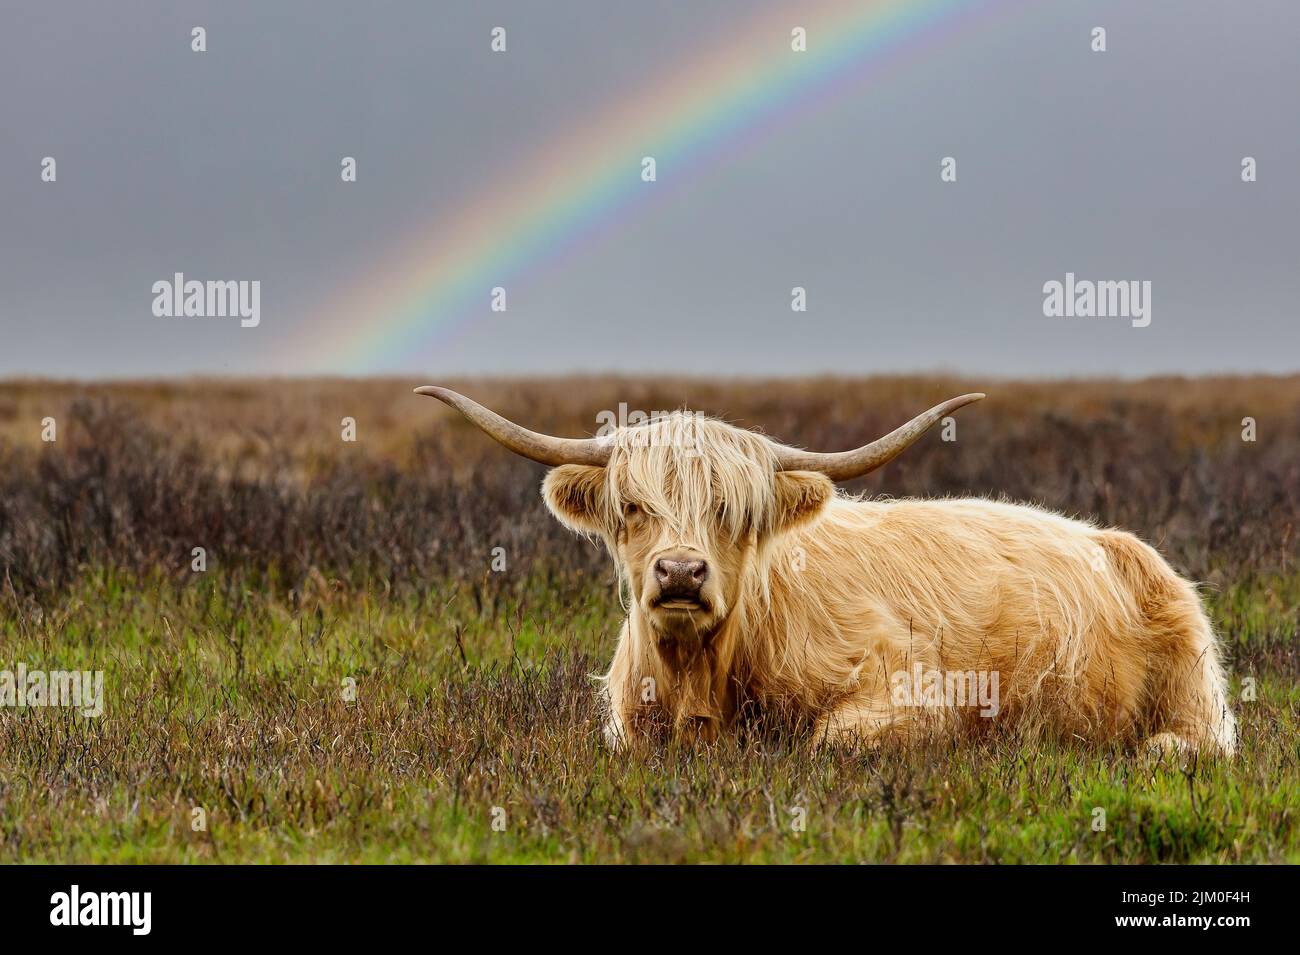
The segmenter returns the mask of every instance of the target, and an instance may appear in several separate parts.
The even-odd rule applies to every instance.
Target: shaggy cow
[[[797,450],[719,421],[681,412],[601,438],[565,439],[530,432],[450,390],[429,386],[416,391],[445,401],[510,450],[552,467],[541,488],[550,511],[569,528],[603,540],[615,562],[630,607],[605,684],[610,745],[619,746],[660,717],[711,738],[746,714],[777,715],[814,728],[816,740],[878,740],[886,731],[979,725],[979,717],[995,715],[1066,737],[1140,739],[1157,748],[1232,753],[1235,733],[1218,647],[1196,592],[1153,549],[1126,532],[1096,527],[1036,508],[977,499],[871,501],[838,493],[831,482],[865,474],[895,457],[943,417],[983,395],[955,397],[869,445],[852,451],[823,454]]]

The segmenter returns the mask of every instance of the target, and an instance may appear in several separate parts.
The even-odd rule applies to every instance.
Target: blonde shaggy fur
[[[542,488],[549,507],[566,526],[604,540],[618,568],[629,611],[605,685],[610,743],[621,746],[662,716],[674,727],[712,736],[735,725],[742,712],[773,714],[811,726],[817,740],[876,740],[888,732],[921,726],[944,729],[975,722],[974,710],[899,707],[890,693],[892,677],[912,670],[996,672],[1000,679],[999,721],[1012,720],[1069,737],[1147,739],[1158,748],[1233,753],[1235,733],[1218,646],[1196,591],[1149,546],[1123,531],[1103,529],[1031,506],[980,500],[867,500],[842,494],[820,473],[777,471],[773,445],[765,437],[715,420],[677,413],[654,423],[616,431],[608,466],[562,465],[549,473]],[[699,555],[710,567],[707,614],[666,614],[653,605],[653,561],[666,553]]]

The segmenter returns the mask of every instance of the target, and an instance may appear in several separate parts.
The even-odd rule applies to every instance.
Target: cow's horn
[[[887,463],[912,444],[941,419],[958,409],[986,397],[981,393],[972,393],[953,398],[930,409],[889,434],[865,446],[849,451],[830,453],[810,452],[782,446],[778,448],[779,470],[804,470],[821,472],[833,480],[842,481],[861,476]]]
[[[424,386],[415,389],[415,393],[434,397],[460,411],[467,419],[504,446],[520,455],[545,465],[580,464],[603,466],[608,463],[611,447],[609,443],[595,438],[582,439],[562,438],[530,431],[506,419],[473,401],[451,390],[435,386]]]

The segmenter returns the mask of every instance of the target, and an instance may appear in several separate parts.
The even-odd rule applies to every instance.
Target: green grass
[[[1157,763],[1119,748],[1022,742],[1010,731],[982,740],[855,752],[811,752],[797,742],[729,739],[717,744],[666,743],[616,757],[601,746],[592,680],[609,658],[620,615],[609,580],[551,578],[406,596],[352,593],[325,583],[309,596],[270,597],[270,581],[244,591],[213,577],[184,585],[90,572],[56,604],[45,608],[0,593],[0,667],[104,669],[106,713],[97,720],[59,709],[0,710],[0,861],[5,862],[743,862],[1300,862],[1300,705],[1293,648],[1300,577],[1255,580],[1207,594],[1234,658],[1235,679],[1254,677],[1258,699],[1236,702],[1243,749],[1231,762]],[[347,678],[357,681],[355,703],[342,698]],[[195,807],[206,812],[206,829],[191,827]],[[1105,810],[1105,829],[1094,831],[1096,809]]]

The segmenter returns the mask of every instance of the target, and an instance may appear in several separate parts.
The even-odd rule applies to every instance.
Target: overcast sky
[[[457,315],[417,314],[413,341],[382,348],[392,316],[363,305],[349,318],[380,358],[366,366],[330,344],[323,314],[464,210],[532,177],[538,158],[601,136],[600,122],[734,46],[765,10],[789,9],[771,51],[785,56],[803,4],[770,0],[340,2],[336,0],[6,3],[0,17],[0,375],[160,376],[192,373],[677,371],[740,374],[945,370],[1006,375],[1203,373],[1300,370],[1300,5],[1291,0],[1149,0],[989,3],[874,55],[882,61],[831,97],[812,95],[679,167],[659,168],[655,184],[641,184],[638,155],[628,156],[628,181],[650,190],[573,246],[502,274]],[[179,271],[191,279],[260,281],[260,324],[244,329],[237,319],[156,317],[153,284]],[[1043,284],[1070,273],[1082,279],[1150,281],[1150,319],[1045,317]],[[491,312],[490,285],[508,288],[508,310]],[[358,182],[341,181],[341,156],[357,157]],[[489,50],[492,27],[507,28],[507,52]],[[957,159],[957,182],[939,181],[943,156]],[[191,51],[192,27],[207,28],[207,53]],[[1090,50],[1092,27],[1106,27],[1107,52]],[[792,287],[807,288],[807,312],[791,311]],[[1242,182],[1244,156],[1256,158],[1258,182]],[[41,181],[45,156],[56,160],[56,181]],[[508,240],[510,210],[492,220]]]

